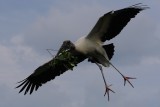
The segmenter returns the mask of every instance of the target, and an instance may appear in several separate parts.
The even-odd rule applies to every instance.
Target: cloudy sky
[[[0,100],[0,107],[76,107],[129,107],[159,107],[160,105],[159,98],[160,100],[160,87],[159,83],[160,79],[160,21],[159,22],[160,17],[159,10],[160,0],[131,0],[133,1],[119,0],[62,0],[0,0]],[[115,45],[115,53],[113,58],[111,61],[121,72],[128,76],[136,77],[138,79],[131,81],[136,88],[132,88],[128,83],[124,88],[122,78],[112,67],[108,68],[104,68],[105,76],[109,84],[113,84],[112,88],[116,93],[114,94],[110,93],[110,101],[108,102],[106,97],[103,96],[105,90],[103,81],[99,70],[97,66],[86,61],[78,65],[73,71],[69,71],[58,77],[53,81],[49,82],[41,87],[39,90],[31,95],[18,94],[19,89],[13,89],[19,84],[15,84],[19,81],[25,78],[29,75],[39,66],[53,58],[47,53],[46,49],[51,48],[57,50],[64,40],[70,40],[73,42],[80,37],[88,34],[100,16],[109,11],[123,8],[138,3],[142,3],[149,6],[151,8],[138,14],[136,18],[132,20],[118,36],[105,44],[113,42]]]

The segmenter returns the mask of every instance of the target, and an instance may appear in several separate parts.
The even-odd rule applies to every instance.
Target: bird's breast
[[[80,52],[86,55],[87,54],[93,52],[95,49],[96,51],[96,48],[100,45],[96,43],[91,40],[88,39],[84,37],[83,37],[79,39],[75,42],[75,49]]]

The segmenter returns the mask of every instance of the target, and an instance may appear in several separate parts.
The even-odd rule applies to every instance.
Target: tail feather
[[[114,46],[112,42],[111,44],[105,45],[103,45],[103,47],[105,50],[108,56],[109,60],[111,60],[112,56],[113,58],[114,52]]]

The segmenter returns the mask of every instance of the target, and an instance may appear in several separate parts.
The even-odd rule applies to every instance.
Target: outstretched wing
[[[131,19],[132,18],[133,18],[141,11],[148,8],[148,7],[144,6],[146,5],[141,5],[141,3],[137,4],[136,4],[120,10],[115,11],[111,11],[105,14],[103,15],[105,16],[100,17],[98,21],[94,27],[88,35],[87,38],[89,38],[99,42],[106,42],[104,41],[109,40],[113,38],[121,32],[121,31],[127,24]]]
[[[75,46],[69,41],[65,41],[61,47],[59,51],[55,57],[53,59],[39,67],[29,76],[25,79],[17,83],[21,83],[16,88],[22,87],[19,92],[19,93],[25,90],[25,91],[24,95],[30,92],[31,95],[34,90],[36,91],[42,84],[43,84],[53,79],[57,76],[61,75],[62,74],[66,71],[73,68],[75,66],[79,63],[83,61],[86,57],[79,53],[73,49],[71,49]]]

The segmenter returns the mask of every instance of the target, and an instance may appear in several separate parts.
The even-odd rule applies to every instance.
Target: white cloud
[[[75,5],[69,7],[69,9],[68,10],[64,10],[60,8],[54,8],[56,7],[51,8],[47,15],[45,16],[40,16],[35,23],[32,24],[30,28],[25,34],[25,39],[26,43],[30,45],[35,47],[35,49],[39,49],[54,48],[58,48],[64,40],[70,40],[74,42],[76,40],[80,37],[83,36],[87,35],[90,31],[100,16],[101,16],[108,10],[104,7],[102,7],[98,5],[95,5],[88,7],[88,5],[83,5],[77,6],[79,5],[73,6]],[[63,8],[68,8],[68,7],[69,6],[65,7]]]
[[[160,63],[160,57],[147,57],[149,58],[144,58],[141,62],[141,64],[146,65],[159,65]]]
[[[30,47],[24,44],[24,41],[22,36],[14,36],[11,40],[6,43],[9,45],[1,44],[0,45],[0,53],[1,51],[0,60],[0,66],[1,70],[0,75],[0,83],[3,84],[8,85],[6,86],[14,88],[12,87],[14,86],[16,82],[18,82],[17,78],[19,78],[28,71],[32,64],[32,66],[35,66],[41,64],[47,60],[45,57],[46,56],[41,56]],[[23,69],[27,67],[28,69]]]

